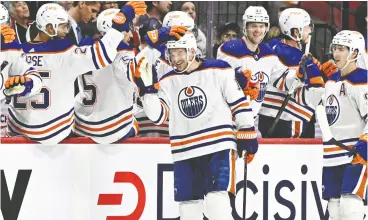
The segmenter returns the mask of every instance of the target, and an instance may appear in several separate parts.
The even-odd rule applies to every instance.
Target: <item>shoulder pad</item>
[[[92,38],[83,38],[82,41],[79,42],[79,46],[88,46],[93,45],[96,40]]]
[[[22,48],[21,44],[19,44],[19,42],[15,40],[16,41],[14,41],[10,43],[5,43],[1,42],[1,51],[10,50],[21,50]]]
[[[355,70],[344,78],[353,84],[362,84],[367,83],[367,76],[368,78],[367,70],[359,68],[358,68]]]
[[[275,48],[273,47],[277,45],[277,44],[281,43],[282,39],[280,38],[275,38],[270,40],[266,43],[273,49]]]
[[[118,45],[117,49],[118,51],[125,50],[132,50],[133,52],[133,47],[123,42],[122,42]]]
[[[271,55],[275,55],[274,51],[273,51],[269,45],[263,42],[262,42],[257,46],[259,47],[259,51],[258,56],[260,58]]]
[[[224,53],[238,58],[251,55],[251,54],[247,47],[246,46],[245,42],[240,38],[237,39],[228,41],[221,46],[220,45],[220,50]]]
[[[231,68],[231,67],[226,61],[220,60],[205,60],[202,64],[198,70],[200,70],[210,68],[220,68],[222,69],[227,68]]]
[[[303,55],[303,52],[300,50],[296,48],[289,45],[282,43],[280,43],[275,46],[274,50],[276,54],[279,58],[284,64],[285,65],[289,67],[292,66],[298,66],[301,59]]]

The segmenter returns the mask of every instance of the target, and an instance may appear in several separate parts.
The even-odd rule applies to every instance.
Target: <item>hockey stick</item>
[[[3,71],[8,64],[8,62],[7,61],[3,61],[3,63],[1,65],[1,71]]]
[[[277,124],[290,99],[297,89],[299,84],[300,84],[299,80],[295,80],[292,85],[288,92],[288,93],[283,102],[275,118],[275,119],[268,132],[268,137],[270,137],[272,135]],[[308,42],[306,45],[305,51],[305,55],[308,55],[309,53],[311,41],[311,35],[309,35],[308,38]]]
[[[244,159],[244,172],[243,181],[244,181],[243,188],[244,186],[243,193],[243,220],[246,220],[246,203],[247,181],[247,153],[245,150],[243,155]]]
[[[358,153],[357,152],[355,149],[351,148],[336,140],[333,136],[331,132],[327,118],[324,107],[322,105],[318,105],[315,111],[318,122],[321,129],[323,142],[326,142],[332,145],[335,145],[348,151],[354,154]]]

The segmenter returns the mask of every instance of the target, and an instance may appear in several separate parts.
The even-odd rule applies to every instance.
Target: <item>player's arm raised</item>
[[[131,77],[138,88],[139,93],[142,102],[143,108],[147,116],[154,124],[159,125],[163,123],[167,120],[169,112],[169,103],[165,95],[165,93],[160,87],[159,89],[160,84],[157,78],[157,74],[154,69],[152,64],[147,63],[146,57],[141,57],[136,65],[135,64],[136,61],[134,60],[130,62],[129,72],[134,73]]]
[[[232,115],[235,119],[237,130],[236,136],[237,138],[237,143],[238,153],[241,157],[244,150],[248,153],[248,164],[253,160],[255,154],[258,150],[257,132],[255,131],[254,122],[253,112],[250,103],[249,97],[245,97],[242,90],[237,82],[235,78],[235,73],[233,69],[229,66],[227,70],[222,70],[221,76],[223,77],[223,95],[227,102],[231,110]]]
[[[146,6],[144,2],[129,2],[124,5],[120,11],[115,16],[112,20],[112,27],[104,36],[101,40],[95,41],[93,45],[89,45],[80,47],[75,47],[68,51],[71,51],[64,56],[66,56],[64,60],[68,62],[68,66],[75,71],[69,71],[73,74],[79,75],[84,73],[90,71],[101,69],[112,63],[115,58],[117,54],[117,48],[120,43],[124,37],[124,33],[129,32],[130,25],[132,25],[132,21],[135,17],[135,15],[142,15],[146,13]]]

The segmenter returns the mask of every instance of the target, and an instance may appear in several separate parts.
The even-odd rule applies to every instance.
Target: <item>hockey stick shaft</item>
[[[315,112],[316,113],[316,117],[321,129],[323,141],[333,145],[335,145],[348,151],[354,154],[356,154],[356,151],[353,149],[336,140],[333,136],[331,131],[329,125],[325,111],[324,107],[322,105],[318,105]]]
[[[293,85],[298,83],[297,80],[296,80],[290,89],[290,90],[284,100],[275,118],[275,119],[268,132],[268,137],[272,136],[273,132],[281,117],[281,116],[285,109],[289,101],[294,93],[297,89],[297,86]],[[311,39],[311,35],[308,36],[308,41],[306,45],[305,51],[305,55],[308,55],[310,50]]]
[[[246,197],[247,193],[247,152],[244,151],[244,174],[243,179],[244,183],[243,188],[244,186],[243,193],[243,220],[246,220],[246,201],[247,195]]]

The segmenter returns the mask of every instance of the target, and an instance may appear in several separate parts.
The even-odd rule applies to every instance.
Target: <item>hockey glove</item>
[[[315,88],[324,87],[324,80],[321,74],[320,65],[318,61],[309,54],[308,56],[304,55],[301,60],[300,63],[298,71],[297,69],[297,74],[298,78],[302,81],[304,81],[308,88],[313,87]]]
[[[354,164],[360,164],[367,165],[367,156],[368,146],[367,144],[368,136],[367,134],[363,134],[360,138],[358,142],[354,145],[353,149],[357,152],[355,156],[351,153],[349,151],[349,156],[354,156],[354,158],[352,162]]]
[[[30,78],[26,76],[12,76],[7,79],[5,83],[5,88],[3,91],[4,95],[8,97],[15,96],[24,96],[28,95],[31,91],[33,87],[33,80]]]
[[[167,41],[174,40],[178,40],[186,33],[187,29],[186,27],[182,26],[173,26],[171,27],[165,27],[147,32],[147,34],[145,37],[146,42],[152,47],[156,48],[160,45],[166,43]]]
[[[327,78],[328,79],[338,80],[338,79],[340,76],[341,75],[340,70],[339,70],[334,62],[334,61],[331,60],[326,62],[321,66],[321,70]]]
[[[10,43],[14,41],[15,39],[15,31],[8,26],[6,25],[1,25],[1,35],[3,39],[4,43]]]
[[[135,15],[142,15],[146,14],[146,10],[147,6],[143,1],[133,1],[126,3],[121,9],[114,17],[112,20],[112,28],[113,28],[121,32],[129,32],[130,27],[131,23],[135,17]]]
[[[239,85],[243,90],[248,87],[251,80],[251,76],[252,74],[251,70],[246,69],[244,70],[241,69],[241,67],[237,67],[235,70],[235,77]]]
[[[157,75],[152,65],[147,63],[145,57],[140,58],[140,59],[135,67],[131,66],[137,61],[135,60],[130,63],[131,67],[129,68],[133,69],[133,76],[135,84],[137,85],[139,94],[141,97],[148,93],[148,94],[153,93],[157,93],[159,88],[159,84],[157,79]]]
[[[252,128],[240,129],[238,130],[236,135],[237,139],[237,148],[239,157],[242,157],[243,153],[243,151],[246,151],[248,155],[247,156],[247,163],[249,163],[253,160],[254,156],[254,155],[258,150],[258,145],[257,134],[254,127],[250,127]]]
[[[256,100],[258,98],[260,90],[260,87],[259,82],[255,85],[252,84],[254,83],[250,83],[248,87],[243,90],[245,96],[249,96],[251,101]]]

